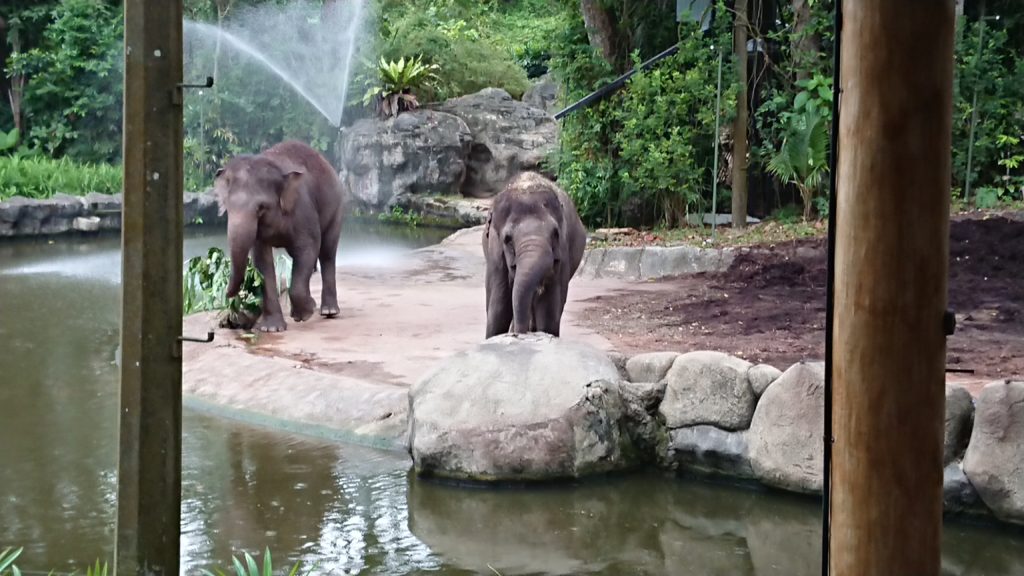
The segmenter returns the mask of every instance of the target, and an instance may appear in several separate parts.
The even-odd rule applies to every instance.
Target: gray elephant
[[[514,333],[545,332],[559,337],[561,316],[567,299],[569,282],[580,264],[585,248],[586,230],[570,197],[553,182],[535,173],[525,172],[514,178],[494,199],[483,237],[483,247],[486,263],[486,288],[487,338],[507,332],[511,329]]]
[[[309,283],[319,258],[322,283],[320,314],[327,318],[339,314],[335,273],[335,260],[345,207],[345,193],[333,168],[321,154],[307,145],[296,141],[285,141],[257,155],[242,155],[231,159],[217,173],[214,185],[221,213],[228,214],[228,238],[232,268],[226,295],[231,298],[240,291],[250,251],[255,266],[265,279],[261,315],[256,324],[257,330],[274,332],[283,331],[286,327],[275,284],[276,275],[272,248],[285,248],[293,261],[290,289],[291,317],[296,321],[306,321],[313,315],[316,304],[310,293]]]

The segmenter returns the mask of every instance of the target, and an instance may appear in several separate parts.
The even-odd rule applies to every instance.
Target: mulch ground
[[[825,238],[816,238],[754,248],[738,256],[727,272],[661,280],[638,289],[590,299],[582,318],[584,324],[605,336],[624,354],[661,350],[720,350],[757,362],[769,363],[783,369],[800,359],[824,358],[825,292],[827,269]],[[957,332],[947,340],[947,366],[973,369],[978,378],[1024,377],[1024,220],[1001,217],[980,218],[960,217],[951,223],[949,305],[957,313]]]

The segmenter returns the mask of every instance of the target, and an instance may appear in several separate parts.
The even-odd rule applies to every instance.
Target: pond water
[[[226,567],[233,553],[271,548],[279,561],[301,559],[330,574],[692,574],[809,576],[819,573],[820,509],[817,500],[678,480],[652,474],[527,490],[466,488],[413,480],[405,456],[259,429],[187,410],[184,416],[182,564],[189,573],[214,564]],[[30,571],[69,570],[112,555],[116,500],[117,374],[114,358],[118,342],[119,238],[111,237],[0,242],[0,494],[0,547],[25,546],[19,566]],[[1002,576],[1024,574],[1024,538],[1019,531],[952,523],[945,527],[944,574]],[[339,261],[386,266],[408,249],[437,242],[444,232],[383,227],[348,226],[339,251]],[[225,244],[221,230],[189,231],[185,256],[201,254],[210,246]]]

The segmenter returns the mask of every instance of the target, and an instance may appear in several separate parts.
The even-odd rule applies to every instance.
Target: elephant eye
[[[512,242],[512,238],[511,234],[505,234],[503,240],[506,245],[510,245]]]

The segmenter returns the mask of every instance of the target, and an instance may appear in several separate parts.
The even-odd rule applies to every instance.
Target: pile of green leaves
[[[694,22],[684,22],[679,29],[680,50],[648,71],[635,74],[624,89],[596,105],[576,113],[563,121],[560,151],[557,158],[559,181],[574,198],[584,219],[590,224],[679,225],[688,214],[706,207],[712,198],[718,62],[718,47],[728,47],[728,30],[721,26],[705,35]],[[615,72],[586,45],[586,35],[581,22],[551,63],[574,99],[609,80]],[[736,92],[729,52],[724,53],[721,115],[718,122],[724,127],[730,123]],[[579,78],[592,77],[592,83],[579,84]],[[645,55],[633,53],[634,65]]]
[[[231,261],[220,248],[211,247],[206,256],[193,257],[185,263],[183,290],[183,313],[187,315],[203,311],[221,311],[220,322],[223,327],[249,329],[254,325],[261,312],[264,280],[262,276],[249,259],[242,285],[238,294],[230,299],[225,296],[231,273]],[[291,259],[279,254],[275,263],[275,269],[278,275],[278,294],[287,291],[291,267]]]
[[[15,196],[39,199],[51,197],[56,194],[84,195],[93,192],[115,194],[122,192],[122,167],[106,164],[82,164],[74,162],[66,157],[56,160],[43,156],[29,156],[13,155],[0,157],[0,201]]]

